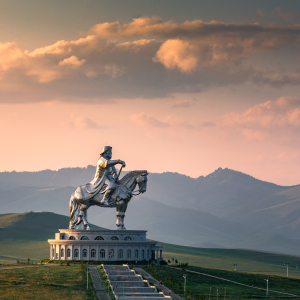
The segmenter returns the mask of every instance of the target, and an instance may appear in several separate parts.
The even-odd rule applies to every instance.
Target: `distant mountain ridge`
[[[148,229],[152,236],[159,240],[177,244],[199,246],[214,245],[218,247],[236,247],[271,251],[272,246],[278,252],[284,251],[284,245],[280,247],[280,241],[296,251],[300,237],[300,186],[281,186],[259,180],[253,177],[234,170],[219,168],[209,175],[192,178],[181,174],[168,172],[160,174],[150,172],[146,194],[133,199],[128,208],[125,221],[132,228],[139,226]],[[0,196],[1,213],[34,211],[48,211],[68,215],[69,211],[68,205],[70,196],[76,187],[92,180],[95,173],[95,167],[89,166],[85,168],[67,168],[56,171],[47,170],[38,172],[0,172],[0,186],[2,190]],[[115,211],[93,207],[88,210],[89,219],[97,225],[114,229]],[[231,235],[241,224],[241,234]],[[227,231],[226,235],[222,234],[222,230]]]

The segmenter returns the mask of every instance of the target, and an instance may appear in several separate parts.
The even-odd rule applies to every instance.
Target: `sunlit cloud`
[[[284,74],[247,67],[243,62],[252,56],[263,53],[274,53],[277,49],[299,47],[300,25],[279,26],[275,25],[246,24],[196,20],[179,23],[172,21],[165,21],[157,17],[143,17],[126,24],[115,22],[98,24],[92,27],[85,37],[72,41],[60,40],[53,44],[30,51],[24,51],[15,43],[0,43],[0,95],[5,92],[5,97],[0,97],[1,102],[24,101],[48,101],[58,96],[65,97],[70,101],[78,102],[98,98],[98,102],[110,98],[162,98],[178,93],[200,92],[212,86],[238,85],[249,81],[255,84],[277,87],[300,84],[300,73],[293,71]],[[18,97],[9,97],[9,93],[14,93],[18,91]]]

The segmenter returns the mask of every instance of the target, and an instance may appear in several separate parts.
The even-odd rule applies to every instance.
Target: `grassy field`
[[[159,267],[149,267],[143,268],[149,273],[158,280],[162,280],[164,285],[174,291],[174,292],[183,296],[184,290],[184,281],[183,274],[187,274],[186,289],[187,292],[184,298],[197,299],[217,299],[218,296],[221,299],[229,299],[233,298],[238,299],[258,299],[266,297],[266,291],[257,289],[258,288],[266,289],[266,275],[213,269],[209,269],[197,267],[185,267],[181,270],[169,268],[165,266]],[[287,278],[273,275],[269,280],[269,290],[273,290],[298,295],[300,294],[300,280]],[[252,287],[247,287],[218,279],[188,272],[187,270],[197,271],[198,272],[223,278],[243,284],[249,285]],[[269,292],[269,299],[288,299],[291,297],[270,291]],[[299,297],[292,297],[295,299],[300,299],[300,295]],[[217,288],[219,292],[217,297]]]
[[[212,249],[188,247],[159,243],[159,245],[163,246],[163,256],[165,260],[177,259],[180,262],[187,262],[191,265],[201,267],[228,270],[233,270],[233,264],[237,264],[237,270],[243,272],[249,272],[266,274],[282,276],[286,276],[287,267],[284,265],[287,261],[289,264],[289,277],[300,278],[300,257],[294,256],[248,250],[226,249]]]
[[[0,299],[69,299],[95,299],[92,289],[86,290],[86,274],[80,265],[77,266],[66,266],[44,267],[26,268],[6,270],[0,270]]]

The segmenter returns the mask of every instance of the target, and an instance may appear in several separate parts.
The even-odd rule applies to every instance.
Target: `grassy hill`
[[[54,237],[55,232],[58,232],[58,229],[67,228],[68,224],[68,217],[52,213],[44,213],[30,212],[31,213],[5,214],[0,215],[0,263],[30,258],[34,260],[38,260],[49,257],[49,248],[47,240]],[[174,258],[182,262],[187,262],[192,265],[210,268],[229,270],[233,270],[233,264],[238,264],[239,271],[269,274],[275,274],[283,276],[286,274],[285,262],[290,262],[290,276],[300,278],[300,269],[294,268],[300,265],[300,257],[245,250],[227,249],[211,249],[180,246],[163,243],[158,243],[164,247],[163,255],[166,260]],[[95,229],[105,229],[100,227],[94,226]]]
[[[37,213],[39,212],[31,212],[29,213],[5,214],[0,215],[0,262],[19,259],[25,259],[29,258],[34,260],[38,260],[49,257],[49,248],[47,240],[53,238],[58,229],[68,228],[69,217],[47,212]],[[94,226],[95,229],[105,229],[97,226]]]
[[[187,262],[191,265],[207,268],[219,269],[232,271],[234,269],[233,264],[237,264],[237,270],[241,272],[259,273],[273,275],[286,276],[286,268],[285,263],[290,262],[289,273],[289,277],[300,278],[300,257],[273,253],[247,250],[231,249],[215,249],[203,248],[187,247],[162,243],[158,244],[164,247],[163,253],[164,259],[172,261],[172,258],[176,259],[180,262]]]

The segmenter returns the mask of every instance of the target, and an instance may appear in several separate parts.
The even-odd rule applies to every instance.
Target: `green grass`
[[[26,268],[6,270],[0,270],[0,299],[56,299],[94,299],[94,294],[91,289],[87,290],[86,287],[86,273],[82,270],[82,266],[64,266],[46,267]]]
[[[143,268],[149,273],[158,280],[162,280],[164,285],[174,292],[183,296],[184,290],[184,281],[183,274],[187,274],[186,289],[187,292],[185,298],[204,299],[217,299],[217,289],[219,289],[219,298],[224,300],[225,290],[226,287],[226,299],[234,298],[245,299],[258,299],[266,297],[266,291],[251,288],[228,282],[218,279],[188,272],[185,270],[191,270],[219,277],[260,288],[266,288],[266,275],[258,274],[229,271],[196,267],[186,267],[182,270],[174,269],[164,266],[159,267],[149,267]],[[274,276],[270,276],[269,285],[269,289],[292,294],[299,295],[300,280],[287,278],[273,275]],[[291,297],[269,291],[269,299],[287,299]]]
[[[176,259],[180,262],[187,262],[191,265],[208,268],[211,268],[227,270],[233,270],[233,264],[237,264],[237,270],[243,272],[249,272],[266,274],[282,276],[286,276],[286,267],[283,263],[290,262],[289,273],[289,277],[300,278],[300,261],[300,257],[294,256],[271,253],[248,250],[226,249],[212,249],[188,247],[162,243],[158,244],[163,247],[163,256],[166,261],[171,260],[172,258]],[[295,265],[299,267],[299,269],[295,269]]]
[[[109,295],[111,299],[111,300],[115,300],[115,296],[113,292],[110,287],[108,279],[102,266],[103,265],[101,265],[97,267],[97,269],[100,275],[102,282],[106,289],[107,290],[109,291]]]

